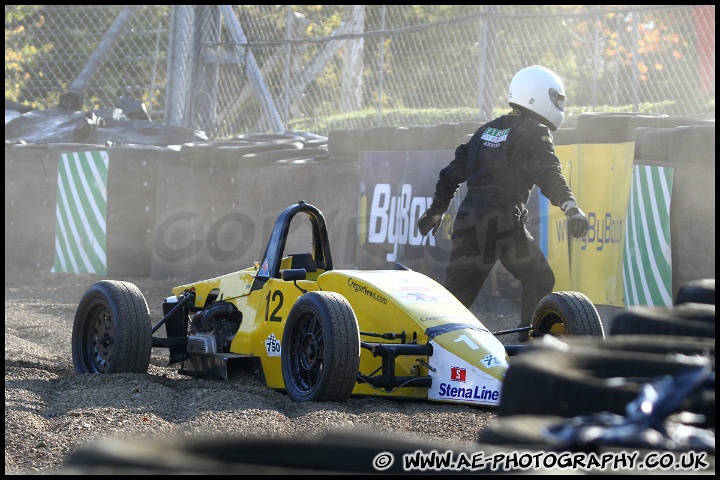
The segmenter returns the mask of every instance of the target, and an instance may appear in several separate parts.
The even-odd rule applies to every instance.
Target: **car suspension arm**
[[[161,326],[165,324],[166,321],[174,315],[177,310],[183,306],[189,301],[194,298],[194,293],[189,292],[185,292],[182,299],[172,308],[169,313],[153,327],[151,333],[155,333]]]
[[[402,387],[423,387],[430,388],[433,379],[429,376],[395,376],[395,360],[398,355],[421,355],[430,356],[433,352],[433,347],[429,344],[425,345],[411,344],[390,344],[361,342],[361,347],[366,349],[373,353],[373,356],[380,356],[382,359],[381,375],[364,375],[358,374],[358,383],[367,383],[375,387],[383,388],[387,391],[391,391],[395,388]]]

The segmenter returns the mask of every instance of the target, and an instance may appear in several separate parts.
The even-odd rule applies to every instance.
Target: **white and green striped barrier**
[[[55,259],[52,272],[107,274],[107,226],[106,222],[107,206],[107,185],[109,161],[107,151],[80,151],[60,154],[56,211]]]
[[[671,307],[673,302],[671,237],[670,220],[670,206],[673,178],[673,168],[647,165],[634,165],[632,175],[632,181],[626,226],[623,265],[623,273],[625,306],[646,305]]]

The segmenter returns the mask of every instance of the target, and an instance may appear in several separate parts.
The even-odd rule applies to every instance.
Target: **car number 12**
[[[283,318],[276,313],[282,308],[284,298],[282,292],[277,290],[268,293],[266,298],[267,302],[266,308],[265,321],[272,321],[281,322]],[[271,298],[273,303],[277,301],[277,306],[273,309],[272,314],[270,314],[271,304]]]

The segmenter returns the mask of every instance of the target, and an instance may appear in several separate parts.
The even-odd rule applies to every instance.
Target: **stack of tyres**
[[[614,318],[610,335],[631,335],[629,334],[672,336],[685,336],[715,339],[715,279],[700,279],[685,283],[678,291],[673,307],[655,307],[639,306],[626,309]]]
[[[607,338],[544,336],[525,352],[513,357],[504,381],[497,421],[481,432],[478,439],[479,443],[514,449],[594,453],[629,451],[648,452],[663,452],[669,455],[703,454],[710,463],[710,470],[714,473],[715,433],[715,304],[714,279],[701,279],[686,283],[679,289],[673,307],[628,307],[614,318]]]

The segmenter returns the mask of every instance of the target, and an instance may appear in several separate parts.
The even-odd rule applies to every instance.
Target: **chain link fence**
[[[157,5],[153,6],[5,5],[5,101],[35,109],[53,109],[63,106],[85,110],[116,105],[121,95],[143,101],[152,121],[202,130],[213,140],[245,134],[300,130],[326,135],[329,130],[481,121],[507,110],[506,89],[514,73],[527,65],[542,64],[556,71],[565,80],[568,102],[565,127],[573,125],[580,112],[642,112],[715,119],[715,7],[711,5],[638,6],[398,5]],[[62,96],[71,93],[78,103],[63,105]]]

